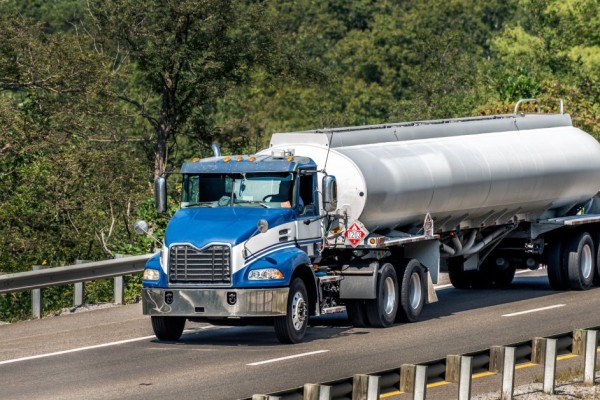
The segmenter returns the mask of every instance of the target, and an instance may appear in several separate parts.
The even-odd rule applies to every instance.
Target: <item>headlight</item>
[[[145,269],[143,273],[143,277],[142,278],[143,280],[152,281],[157,281],[160,279],[160,275],[158,270],[154,269]]]
[[[259,269],[250,271],[248,278],[250,280],[265,280],[284,279],[284,277],[280,270],[273,268],[269,268],[265,269]]]

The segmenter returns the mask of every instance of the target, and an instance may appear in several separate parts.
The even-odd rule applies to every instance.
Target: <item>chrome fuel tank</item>
[[[294,149],[295,154],[312,158],[327,174],[335,175],[338,181],[338,205],[341,210],[347,212],[350,220],[358,219],[371,231],[390,229],[406,230],[412,226],[419,226],[428,211],[435,218],[437,230],[453,230],[457,226],[472,227],[506,222],[514,218],[532,220],[542,215],[558,216],[574,205],[590,198],[600,190],[600,143],[584,132],[570,125],[550,128],[450,136],[330,148],[316,144],[281,143],[263,151],[269,153],[273,148]]]

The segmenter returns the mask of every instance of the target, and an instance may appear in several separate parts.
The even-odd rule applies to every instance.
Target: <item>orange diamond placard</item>
[[[348,243],[353,247],[355,247],[364,240],[368,233],[364,228],[357,223],[353,223],[345,232],[344,234],[347,243]]]

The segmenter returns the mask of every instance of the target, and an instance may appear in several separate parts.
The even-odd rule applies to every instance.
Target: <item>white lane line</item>
[[[13,363],[50,357],[72,353],[89,350],[119,345],[129,343],[140,341],[148,340],[156,337],[153,335],[151,336],[147,336],[113,342],[90,346],[61,351],[56,352],[37,355],[2,361],[0,361],[0,365],[12,364]]]
[[[248,364],[246,365],[250,366],[256,366],[271,363],[287,360],[297,358],[313,355],[327,352],[330,350],[318,350],[320,351],[316,351],[298,354],[284,357],[267,360]]]
[[[556,305],[555,305],[539,308],[524,311],[513,313],[502,315],[502,317],[510,317],[520,315],[542,311],[543,311],[556,308],[564,307],[566,305],[564,304],[558,304]]]

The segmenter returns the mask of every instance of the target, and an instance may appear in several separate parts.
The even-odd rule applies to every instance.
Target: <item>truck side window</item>
[[[299,196],[304,206],[304,210],[300,210],[303,215],[315,215],[316,209],[314,199],[314,178],[315,174],[312,173],[307,175],[301,175],[299,184],[300,184]]]

